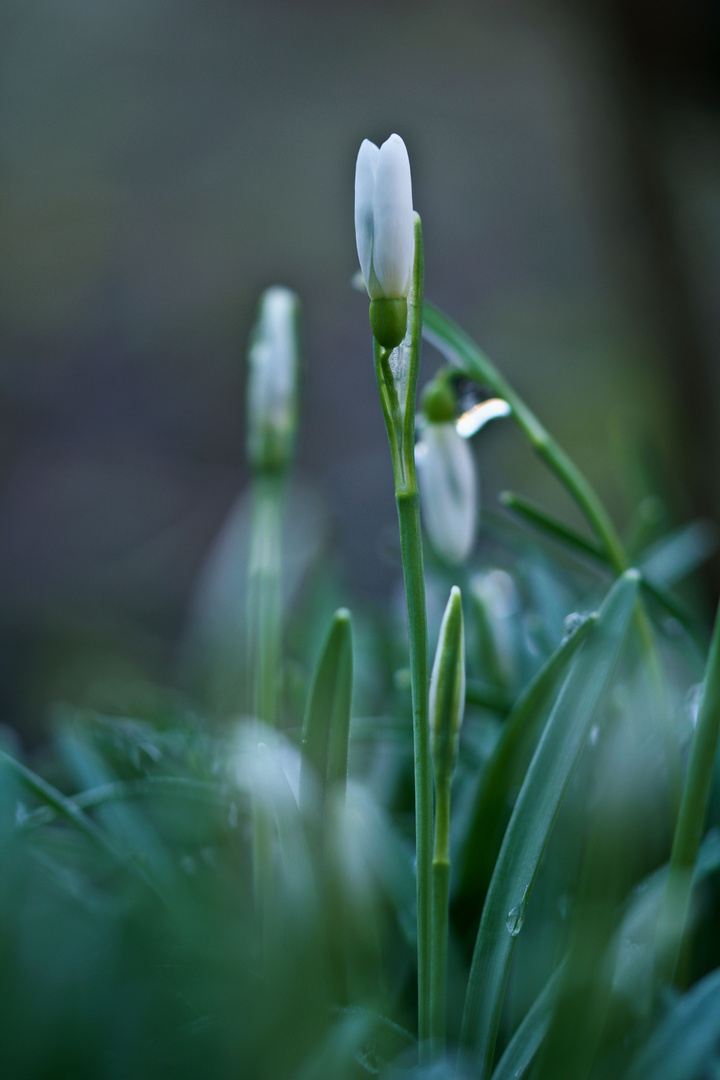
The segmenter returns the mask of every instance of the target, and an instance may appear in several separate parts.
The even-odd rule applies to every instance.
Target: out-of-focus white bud
[[[429,713],[432,751],[437,784],[449,783],[454,769],[459,733],[465,707],[465,659],[464,626],[460,590],[454,586],[451,591],[441,624],[432,672],[429,694]]]
[[[452,422],[440,423],[426,423],[415,449],[422,514],[426,531],[433,548],[442,559],[451,564],[458,564],[466,560],[472,550],[477,528],[478,504],[478,486],[472,452],[466,440],[459,436]]]
[[[393,349],[404,339],[407,321],[407,298],[411,284],[415,244],[415,227],[410,166],[406,147],[401,137],[394,133],[379,148],[367,139],[363,141],[357,158],[355,180],[355,221],[357,250],[365,285],[371,300],[370,318],[374,336],[383,347]]]
[[[299,357],[298,338],[299,301],[295,293],[281,286],[272,286],[265,291],[260,299],[258,319],[253,330],[248,355],[247,418],[248,440],[248,454],[252,467],[262,471],[276,471],[286,468],[292,455],[297,425],[297,406]]]

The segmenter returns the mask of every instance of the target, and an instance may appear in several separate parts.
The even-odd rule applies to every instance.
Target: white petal
[[[394,133],[380,148],[375,175],[373,268],[385,296],[391,298],[407,296],[409,290],[414,254],[414,222],[410,165],[406,147],[402,139]]]
[[[358,153],[355,176],[355,226],[357,250],[363,278],[367,286],[371,279],[373,243],[373,204],[376,168],[380,152],[378,147],[368,140],[364,140]]]
[[[473,457],[468,443],[458,435],[453,423],[427,424],[416,448],[416,459],[424,525],[430,542],[439,556],[449,563],[461,563],[468,557],[474,543],[477,520],[477,485]]]
[[[510,405],[504,400],[500,398],[491,398],[472,406],[459,417],[454,424],[459,435],[466,439],[470,438],[482,429],[490,420],[510,415],[512,411]]]

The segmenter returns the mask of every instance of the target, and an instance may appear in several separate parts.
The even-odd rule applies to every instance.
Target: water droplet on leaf
[[[566,616],[563,625],[563,643],[569,640],[587,621],[589,617],[588,613],[572,612]]]
[[[526,903],[524,899],[521,903],[513,907],[509,912],[506,921],[506,928],[512,937],[517,937],[521,930],[524,922]]]

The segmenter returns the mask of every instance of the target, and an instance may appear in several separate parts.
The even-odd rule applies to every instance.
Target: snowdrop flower
[[[422,514],[428,538],[437,554],[447,563],[458,564],[466,560],[473,546],[477,523],[477,483],[472,453],[467,442],[457,432],[453,421],[436,423],[426,421],[415,450]]]
[[[410,289],[414,257],[414,218],[410,166],[406,147],[401,137],[394,133],[379,148],[367,139],[363,141],[357,159],[355,179],[355,222],[357,249],[363,278],[370,298],[370,321],[375,339],[386,349],[395,348],[404,339],[407,322],[407,297]]]
[[[249,367],[247,393],[248,454],[253,467],[263,471],[283,470],[287,465],[292,453],[297,424],[297,389],[299,358],[298,332],[299,299],[290,289],[274,285],[265,291],[260,299],[258,319],[254,329],[248,354]]]
[[[450,783],[455,762],[460,729],[465,708],[465,657],[464,626],[460,591],[455,585],[451,591],[441,624],[429,689],[429,714],[432,750],[436,780],[437,784]]]

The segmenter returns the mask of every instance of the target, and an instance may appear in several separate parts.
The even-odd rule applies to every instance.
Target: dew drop
[[[686,695],[685,704],[685,711],[693,727],[696,726],[703,695],[704,685],[702,682],[690,687]]]
[[[569,640],[587,621],[589,617],[587,613],[573,612],[566,616],[563,625],[563,643]]]
[[[524,899],[521,903],[513,907],[509,912],[506,921],[506,928],[512,937],[517,937],[521,931],[524,921],[526,903]]]

